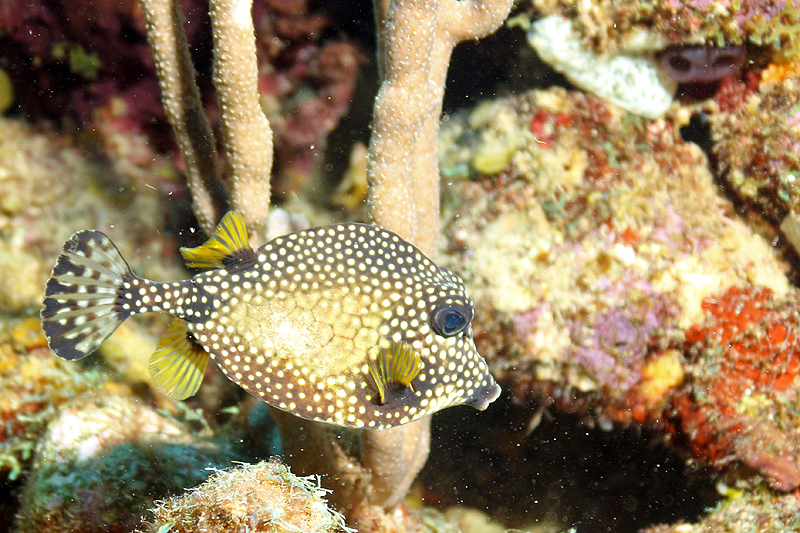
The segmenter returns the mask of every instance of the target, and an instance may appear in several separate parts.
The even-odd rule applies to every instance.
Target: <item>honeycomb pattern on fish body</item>
[[[485,362],[475,350],[470,327],[455,337],[441,337],[429,325],[432,310],[443,305],[459,305],[473,309],[462,282],[452,271],[440,268],[397,235],[366,224],[340,224],[303,231],[275,239],[257,250],[256,264],[216,270],[194,277],[192,282],[211,295],[214,307],[206,321],[187,324],[198,342],[204,346],[229,378],[268,403],[306,418],[359,427],[378,428],[394,426],[458,403],[481,403],[480,396],[496,388]],[[391,342],[406,342],[421,355],[422,368],[415,381],[414,392],[398,402],[379,405],[368,365]]]

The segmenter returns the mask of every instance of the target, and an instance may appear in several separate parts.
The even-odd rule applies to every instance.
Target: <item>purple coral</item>
[[[745,55],[745,49],[741,46],[734,46],[722,48],[699,46],[672,46],[659,53],[658,58],[665,73],[678,83],[707,83],[716,81],[728,75],[738,72],[744,63]]]
[[[649,350],[651,340],[657,336],[665,318],[673,312],[667,298],[654,292],[646,281],[626,276],[617,282],[602,281],[597,288],[616,300],[624,293],[624,298],[636,300],[623,305],[614,305],[586,319],[571,321],[570,334],[574,344],[573,357],[592,379],[613,394],[624,393],[640,380],[639,370]]]

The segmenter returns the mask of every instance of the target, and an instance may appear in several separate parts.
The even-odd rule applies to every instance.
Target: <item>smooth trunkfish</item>
[[[129,315],[163,311],[175,317],[148,363],[153,384],[176,400],[193,396],[201,384],[209,355],[232,381],[270,405],[301,417],[348,427],[383,429],[403,424],[453,405],[467,404],[483,411],[501,392],[475,346],[472,333],[473,304],[459,275],[434,263],[418,249],[395,234],[369,224],[347,223],[319,227],[279,237],[255,250],[249,246],[245,225],[240,214],[232,211],[223,218],[212,237],[200,247],[180,250],[189,267],[213,269],[186,280],[162,284],[135,276],[109,236],[93,230],[78,231],[67,241],[46,285],[40,321],[50,347],[61,359],[76,360],[93,353]]]

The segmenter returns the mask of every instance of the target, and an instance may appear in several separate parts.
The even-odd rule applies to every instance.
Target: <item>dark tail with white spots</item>
[[[69,360],[81,359],[95,351],[131,313],[131,305],[124,305],[126,298],[121,294],[122,288],[136,278],[117,248],[105,234],[92,230],[84,230],[76,233],[65,243],[62,254],[58,258],[45,288],[41,318],[42,327],[50,347],[57,356]]]

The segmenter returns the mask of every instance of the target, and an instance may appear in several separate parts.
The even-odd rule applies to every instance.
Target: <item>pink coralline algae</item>
[[[692,34],[700,33],[716,46],[745,44],[749,42],[757,45],[770,46],[778,56],[788,57],[800,55],[800,37],[796,34],[800,24],[800,9],[795,0],[752,0],[712,2],[705,0],[682,2],[671,0],[654,9],[658,18],[669,17],[665,22],[681,41],[686,41]]]
[[[573,347],[575,362],[585,368],[607,387],[606,393],[613,395],[630,390],[641,378],[640,372],[651,343],[656,339],[665,318],[669,311],[669,307],[661,295],[651,295],[625,306],[616,306],[596,314],[589,323],[572,319],[569,326]]]
[[[728,6],[735,9],[735,18],[739,24],[745,24],[760,18],[765,19],[771,19],[777,16],[788,7],[788,0],[741,0],[734,5]],[[713,7],[713,3],[712,5],[708,7]]]
[[[742,23],[758,15],[769,16],[774,16],[787,7],[787,0],[743,0],[736,3],[737,9],[731,0],[716,1],[712,0],[689,0],[685,1],[673,0],[669,0],[664,4],[671,9],[678,9],[684,6],[703,13],[707,13],[716,7],[726,8],[730,10],[735,9],[737,21]]]

